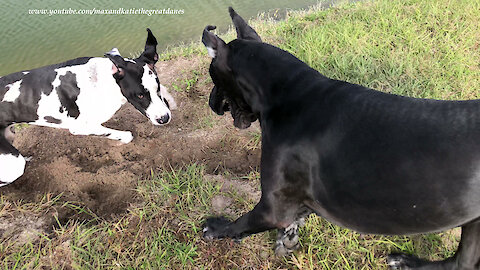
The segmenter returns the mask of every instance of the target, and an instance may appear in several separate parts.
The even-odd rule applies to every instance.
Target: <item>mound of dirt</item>
[[[30,241],[34,242],[32,241],[39,239],[41,234],[47,233],[49,226],[45,226],[51,221],[47,221],[48,218],[44,216],[32,216],[20,215],[15,217],[11,216],[0,219],[0,234],[3,239],[10,239],[12,243],[16,246],[21,246]]]
[[[178,109],[173,112],[173,119],[169,125],[160,127],[153,125],[129,104],[124,105],[105,126],[121,130],[131,130],[135,139],[125,146],[104,138],[92,136],[73,136],[66,130],[31,126],[17,132],[14,144],[24,156],[33,157],[26,165],[25,174],[13,183],[1,189],[1,193],[11,199],[33,200],[46,193],[58,194],[63,193],[62,200],[78,201],[90,208],[96,214],[105,218],[124,212],[130,203],[135,200],[135,188],[139,180],[147,179],[151,172],[164,168],[177,168],[191,163],[204,164],[208,174],[217,174],[226,170],[236,174],[245,174],[259,166],[260,150],[256,147],[249,147],[252,141],[252,132],[259,132],[258,125],[242,131],[233,128],[231,115],[215,116],[208,107],[208,96],[212,85],[206,76],[196,76],[194,85],[188,87],[188,91],[182,88],[182,82],[187,81],[192,73],[207,74],[208,60],[206,57],[182,58],[157,64],[161,83],[170,88],[170,92],[177,101]],[[174,92],[173,87],[181,90]]]
[[[242,197],[252,201],[256,202],[260,200],[261,194],[259,187],[257,185],[260,183],[250,181],[235,179],[227,178],[221,175],[205,175],[204,177],[205,181],[209,181],[217,184],[221,184],[221,192],[227,192],[240,193]],[[241,213],[237,213],[233,204],[233,199],[229,197],[222,195],[217,195],[212,198],[211,204],[213,213],[217,215],[225,215],[229,216],[234,217],[241,215]]]

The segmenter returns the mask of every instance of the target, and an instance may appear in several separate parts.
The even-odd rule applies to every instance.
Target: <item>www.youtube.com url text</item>
[[[156,9],[132,8],[126,9],[122,8],[114,9],[98,9],[94,8],[90,9],[75,9],[70,8],[66,9],[29,9],[28,12],[29,15],[46,15],[50,16],[59,15],[145,15],[149,16],[156,15],[182,15],[186,12],[182,9],[170,9],[172,8]]]

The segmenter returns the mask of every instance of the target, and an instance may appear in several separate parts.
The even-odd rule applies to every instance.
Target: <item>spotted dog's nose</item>
[[[157,119],[155,120],[160,124],[167,124],[170,120],[170,116],[171,115],[167,114],[165,115],[164,115]]]

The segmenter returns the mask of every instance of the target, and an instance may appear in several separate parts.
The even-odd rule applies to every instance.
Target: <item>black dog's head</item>
[[[171,118],[171,114],[166,101],[161,95],[160,88],[160,83],[154,66],[158,59],[158,55],[156,51],[157,41],[150,29],[147,29],[148,34],[144,51],[138,58],[134,59],[123,58],[116,48],[104,55],[113,62],[112,73],[124,96],[136,109],[149,118],[154,125],[160,125],[167,124]]]
[[[261,39],[254,29],[252,28],[230,7],[229,12],[236,29],[238,39],[227,44],[220,38],[211,32],[217,27],[209,25],[203,30],[202,41],[208,51],[209,55],[213,58],[209,69],[210,75],[215,86],[210,94],[209,105],[214,112],[222,116],[225,111],[230,111],[234,121],[234,126],[241,129],[247,128],[259,117],[258,112],[253,109],[253,101],[249,99],[248,95],[249,91],[232,70],[232,57],[234,53],[231,44],[238,40],[261,43]]]

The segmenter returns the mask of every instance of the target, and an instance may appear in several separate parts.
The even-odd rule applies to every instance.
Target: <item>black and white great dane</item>
[[[158,59],[158,55],[156,51],[157,41],[151,31],[147,29],[148,34],[144,51],[137,59],[128,59],[121,56],[116,48],[105,54],[106,58],[94,57],[86,57],[74,59],[63,63],[47,66],[27,71],[14,73],[0,78],[0,186],[11,183],[23,174],[26,162],[25,158],[12,145],[11,124],[24,122],[34,125],[68,129],[73,135],[99,135],[128,144],[133,138],[130,131],[120,131],[104,127],[102,124],[110,119],[120,107],[128,101],[139,111],[151,120],[154,125],[165,125],[172,119],[169,105],[175,105],[174,100],[160,83],[154,66]]]
[[[460,101],[445,101],[404,97],[377,91],[358,85],[327,78],[286,51],[262,42],[257,33],[230,7],[230,13],[237,32],[237,38],[228,44],[211,32],[216,27],[206,26],[202,39],[212,59],[209,71],[214,84],[208,105],[219,115],[230,109],[236,128],[246,128],[258,118],[262,132],[261,183],[262,195],[254,209],[232,222],[222,217],[208,218],[204,227],[204,237],[208,239],[230,238],[239,239],[248,235],[277,228],[279,232],[276,251],[283,254],[292,250],[298,243],[298,227],[306,214],[315,213],[338,225],[365,233],[393,235],[438,232],[462,225],[461,243],[454,257],[438,262],[429,262],[409,255],[395,254],[389,256],[388,265],[394,269],[480,269],[480,100]]]

